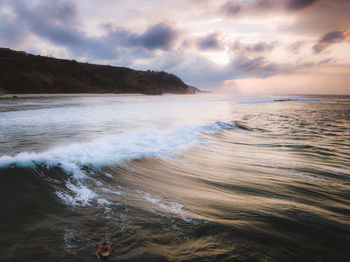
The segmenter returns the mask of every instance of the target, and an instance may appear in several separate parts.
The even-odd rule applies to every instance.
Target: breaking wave
[[[105,166],[117,165],[125,161],[144,158],[171,158],[172,154],[198,144],[201,141],[206,140],[200,133],[208,133],[217,132],[224,129],[230,129],[235,128],[234,123],[228,123],[219,121],[210,125],[194,126],[181,126],[168,131],[164,131],[156,129],[152,129],[140,131],[132,131],[126,132],[116,135],[108,135],[90,142],[57,147],[44,152],[23,152],[13,156],[9,156],[5,155],[0,157],[0,167],[8,167],[10,166],[35,168],[37,166],[44,166],[48,168],[55,167],[59,167],[66,173],[71,174],[77,179],[83,179],[86,175],[82,168],[87,167],[97,168]]]

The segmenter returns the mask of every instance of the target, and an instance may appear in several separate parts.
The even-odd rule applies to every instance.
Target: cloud
[[[340,29],[349,29],[350,17],[350,0],[282,0],[278,1],[268,0],[179,0],[180,4],[170,1],[157,0],[147,4],[141,1],[114,1],[58,0],[54,1],[38,0],[0,0],[0,44],[28,51],[38,46],[38,53],[63,52],[62,57],[121,66],[127,66],[140,69],[166,70],[177,74],[189,83],[200,87],[221,85],[222,81],[245,78],[265,78],[276,75],[304,72],[305,68],[322,68],[326,70],[333,61],[338,60],[343,63],[347,63],[348,57],[327,58],[322,52],[335,43],[345,41],[347,37],[345,31]],[[306,51],[317,53],[322,55],[309,57]],[[227,65],[216,64],[213,60],[228,63]],[[208,54],[201,51],[223,51]],[[266,57],[280,61],[276,63]],[[309,42],[312,38],[316,39],[314,43]],[[285,53],[285,48],[292,53]]]
[[[204,88],[210,88],[223,85],[223,81],[235,79],[242,79],[254,77],[255,78],[265,78],[276,75],[287,74],[291,74],[299,71],[304,68],[314,66],[314,63],[298,63],[294,64],[284,63],[274,63],[269,61],[263,56],[252,57],[247,55],[240,55],[233,57],[227,65],[219,65],[193,51],[187,52],[178,53],[177,58],[178,63],[171,66],[171,71],[180,76],[184,81],[192,84],[192,85]],[[163,58],[154,60],[152,64],[157,65],[162,64],[166,59],[167,55],[165,53]]]
[[[305,42],[303,41],[296,41],[287,46],[287,50],[295,54],[298,54],[300,50],[300,49],[304,44],[305,46]]]
[[[258,11],[265,11],[269,9],[273,9],[275,7],[280,5],[278,3],[277,5],[275,1],[267,0],[256,0],[251,7],[251,9]]]
[[[291,33],[298,33],[321,32],[333,30],[340,27],[348,27],[350,20],[349,11],[350,13],[350,0],[282,0],[278,1],[266,0],[247,0],[237,1],[227,0],[217,8],[216,15],[225,19],[233,19],[252,18],[254,22],[258,18],[262,18],[279,16],[283,15],[286,17],[294,16],[294,24],[287,23],[277,27],[278,33],[288,34]]]
[[[345,40],[346,38],[349,34],[349,29],[348,31],[344,30],[339,30],[341,31],[332,31],[327,33],[319,39],[319,40],[313,47],[314,53],[320,53],[331,45],[335,43],[339,43]]]
[[[157,48],[166,50],[170,49],[178,38],[179,34],[179,32],[166,23],[159,23],[158,25],[152,26],[146,30],[143,34],[135,38],[136,43],[138,43],[142,46],[146,48],[153,49],[157,49]]]
[[[40,19],[44,24],[48,23],[53,24],[55,23],[61,25],[69,25],[76,24],[77,13],[77,9],[76,5],[72,2],[65,0],[60,0],[52,2],[42,1],[31,2],[20,0],[12,0],[10,3],[14,9],[15,12],[19,17],[27,20],[36,24],[40,24]]]
[[[247,44],[243,43],[239,40],[235,40],[232,47],[232,51],[235,53],[240,54],[249,54],[251,55],[253,53],[264,53],[271,52],[278,44],[278,42],[277,41],[273,41],[269,43],[262,41],[257,42],[252,44]]]
[[[192,85],[204,88],[209,87],[221,86],[222,81],[228,79],[230,74],[227,66],[219,65],[204,57],[197,54],[198,53],[187,53],[183,54],[186,58],[183,62],[178,64],[176,67],[172,68],[172,71],[178,75],[186,82]]]
[[[287,2],[286,9],[292,11],[297,11],[307,7],[319,1],[320,0],[291,0]]]
[[[335,60],[335,58],[331,57],[329,58],[327,58],[322,60],[317,63],[318,67],[319,66],[330,63],[331,62]]]
[[[113,26],[112,24],[104,24],[105,34],[97,36],[89,35],[82,28],[77,7],[73,2],[66,0],[61,0],[48,3],[47,1],[29,2],[21,0],[12,0],[9,5],[15,15],[12,20],[2,15],[0,19],[6,21],[0,24],[0,35],[4,36],[7,41],[1,41],[6,45],[16,46],[16,42],[24,41],[24,36],[32,34],[47,40],[58,47],[62,47],[68,50],[70,55],[76,58],[97,60],[125,61],[122,56],[129,55],[129,59],[139,57],[146,58],[151,56],[155,50],[170,50],[176,42],[180,34],[171,24],[164,22],[149,26],[143,33],[138,34],[120,27]]]
[[[232,1],[228,1],[222,5],[219,9],[219,13],[223,14],[227,17],[236,17],[239,15],[246,15],[250,16],[255,15],[266,15],[266,13],[281,12],[285,11],[289,12],[293,12],[298,11],[312,5],[321,0],[282,0],[278,1],[264,0],[256,0],[254,1],[242,1],[236,2]]]
[[[234,3],[230,1],[227,2],[221,6],[219,12],[223,14],[228,17],[236,16],[238,14],[242,11],[242,6],[236,3]]]
[[[286,7],[284,11],[290,12],[294,16],[293,18],[294,22],[291,24],[280,25],[277,29],[278,33],[282,34],[303,35],[307,37],[313,36],[317,36],[326,32],[334,31],[340,28],[349,28],[350,20],[350,0],[319,0],[315,1],[301,9],[297,10],[290,10]]]
[[[282,64],[269,62],[265,58],[261,56],[253,58],[245,55],[241,55],[231,60],[230,67],[234,70],[236,77],[234,78],[246,78],[250,77],[265,78],[273,75],[282,74],[289,74],[296,71],[300,66],[287,64]]]
[[[15,0],[11,2],[14,13],[16,14],[15,23],[20,24],[24,24],[28,30],[35,34],[35,35],[48,40],[53,44],[67,48],[74,56],[96,58],[103,58],[116,57],[117,53],[103,38],[99,37],[88,36],[85,32],[79,29],[77,10],[74,4],[68,1],[57,1],[48,3],[44,1],[39,2],[35,5],[29,3],[25,1]]]
[[[17,23],[15,19],[13,19],[11,15],[5,14],[1,14],[0,12],[0,46],[17,46],[24,41],[27,36],[27,32],[24,24],[22,23]]]
[[[219,50],[223,48],[223,46],[221,42],[221,33],[219,32],[213,32],[208,34],[202,38],[199,38],[196,43],[198,49],[203,51],[212,50]]]
[[[269,14],[273,14],[274,12],[283,10],[284,5],[286,0],[277,1],[267,0],[257,0],[253,1],[227,1],[220,6],[217,13],[227,18],[234,18],[248,16],[246,17],[257,16],[265,16]]]
[[[180,32],[173,27],[169,23],[163,22],[158,24],[151,26],[142,34],[137,34],[130,31],[126,30],[121,27],[110,24],[104,24],[103,27],[107,30],[109,37],[115,41],[113,42],[122,45],[132,47],[141,47],[152,50],[158,49],[167,50],[171,49],[175,44],[179,37]]]
[[[181,48],[184,49],[195,49],[196,47],[196,41],[194,39],[190,38],[189,39],[185,39],[181,44]]]

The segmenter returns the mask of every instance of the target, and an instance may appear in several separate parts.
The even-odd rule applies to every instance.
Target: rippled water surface
[[[243,96],[237,97],[214,94],[194,95],[67,97],[0,99],[0,198],[2,210],[0,218],[2,261],[94,261],[100,233],[109,232],[112,237],[112,252],[108,261],[347,261],[350,257],[350,97],[282,96]]]

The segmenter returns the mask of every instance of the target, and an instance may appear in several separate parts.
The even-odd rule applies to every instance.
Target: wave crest
[[[11,166],[35,168],[38,164],[48,168],[56,166],[62,169],[65,173],[72,174],[77,179],[82,179],[87,175],[83,172],[82,167],[86,166],[98,168],[104,166],[115,165],[123,162],[146,157],[153,158],[163,157],[164,158],[169,158],[175,153],[197,144],[205,139],[200,132],[210,133],[222,130],[235,128],[234,123],[227,123],[218,121],[210,125],[194,126],[181,126],[168,131],[163,131],[155,129],[151,129],[142,131],[132,131],[126,132],[116,135],[105,136],[87,143],[77,144],[72,144],[55,148],[45,152],[36,153],[34,152],[23,152],[14,156],[4,156],[0,157],[0,168]]]

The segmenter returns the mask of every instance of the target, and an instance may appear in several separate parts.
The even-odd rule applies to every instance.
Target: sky
[[[188,84],[204,90],[243,94],[263,93],[274,94],[350,94],[350,0],[73,0],[0,0],[0,46],[31,53],[92,63],[129,67],[134,69],[164,71],[176,74]]]

